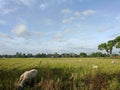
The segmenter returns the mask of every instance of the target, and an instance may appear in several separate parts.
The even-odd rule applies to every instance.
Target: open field
[[[1,58],[0,61],[0,90],[16,90],[18,83],[19,77],[25,70],[29,70],[33,68],[39,69],[38,70],[38,77],[37,84],[33,87],[25,87],[25,90],[120,90],[120,59],[99,58],[8,58],[10,59],[5,58]],[[114,64],[111,63],[112,59],[113,60],[117,62]]]

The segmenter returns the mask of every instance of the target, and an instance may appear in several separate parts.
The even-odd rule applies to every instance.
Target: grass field
[[[98,58],[1,58],[0,61],[0,90],[16,90],[18,84],[19,76],[25,71],[34,68],[38,69],[38,77],[37,84],[33,87],[29,87],[27,86],[26,85],[24,90],[120,90],[120,59],[99,58]],[[117,62],[115,64],[111,64],[111,61],[114,60]],[[98,66],[95,68],[93,67]]]

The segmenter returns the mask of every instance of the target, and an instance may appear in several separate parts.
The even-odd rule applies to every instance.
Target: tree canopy
[[[120,36],[117,36],[115,39],[107,41],[107,42],[99,44],[98,47],[99,50],[105,50],[108,54],[112,55],[113,48],[115,47],[116,48],[120,48]]]

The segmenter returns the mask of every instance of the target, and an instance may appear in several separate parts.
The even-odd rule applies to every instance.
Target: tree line
[[[38,53],[34,55],[30,53],[27,54],[25,53],[18,52],[14,55],[10,55],[4,54],[6,55],[0,55],[0,58],[73,58],[77,57],[75,58],[80,57],[109,57],[109,54],[98,52],[94,52],[90,54],[84,53],[86,52],[81,52],[80,54],[72,53],[64,53],[60,54],[56,52],[57,53],[52,54],[40,53]],[[114,54],[114,56],[118,56],[118,54]]]

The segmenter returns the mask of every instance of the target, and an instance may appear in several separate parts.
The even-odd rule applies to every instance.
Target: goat
[[[34,69],[28,71],[26,71],[20,76],[19,83],[20,81],[18,88],[18,90],[23,90],[25,84],[26,85],[30,85],[30,86],[34,84],[36,82],[38,70]]]

